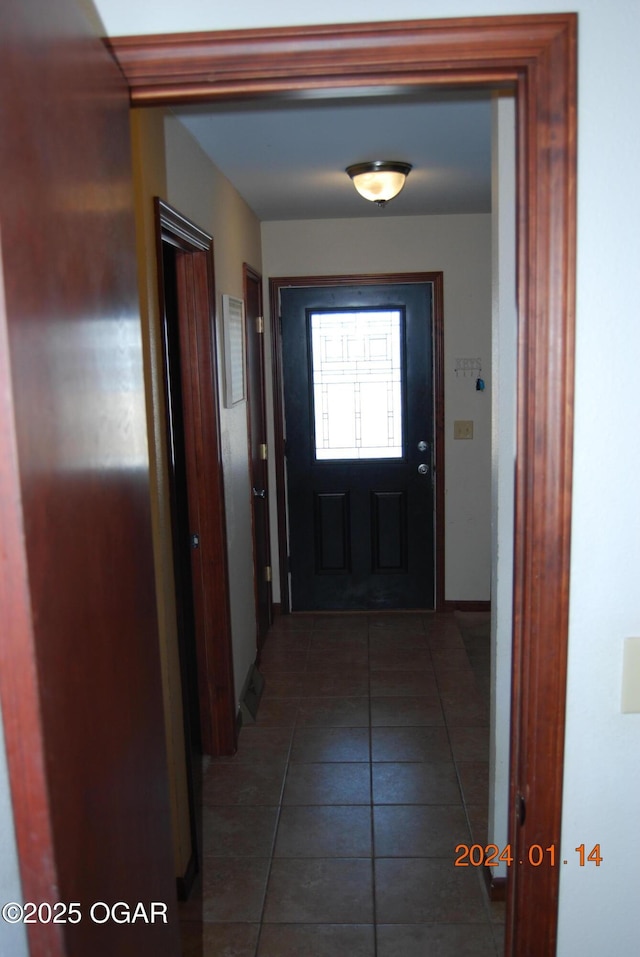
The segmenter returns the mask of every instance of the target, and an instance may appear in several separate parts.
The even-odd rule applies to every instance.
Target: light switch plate
[[[622,713],[640,713],[640,637],[631,637],[624,640],[623,658],[622,701],[621,708]]]
[[[454,420],[454,439],[473,439],[473,420]]]

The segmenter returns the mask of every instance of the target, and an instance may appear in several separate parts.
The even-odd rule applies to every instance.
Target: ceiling
[[[227,176],[261,221],[394,216],[491,212],[491,93],[403,93],[362,91],[362,96],[348,90],[263,101],[177,107],[174,112],[222,172]],[[382,210],[358,196],[344,169],[351,164],[372,159],[401,160],[414,165],[402,193]]]

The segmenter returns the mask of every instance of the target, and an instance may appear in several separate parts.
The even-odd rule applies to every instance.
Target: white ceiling
[[[217,166],[227,176],[261,221],[489,212],[491,207],[491,110],[489,93],[395,94],[391,91],[357,96],[352,89],[290,99],[174,108],[175,112]],[[414,164],[402,193],[383,210],[359,197],[344,169],[352,163],[375,159],[400,160]]]

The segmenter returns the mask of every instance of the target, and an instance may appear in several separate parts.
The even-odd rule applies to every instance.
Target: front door
[[[434,531],[432,339],[432,287],[430,283],[356,284],[352,285],[286,288],[281,290],[282,339],[292,607],[293,611],[434,608]]]

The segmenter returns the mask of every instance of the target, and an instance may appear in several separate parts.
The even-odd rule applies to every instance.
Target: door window
[[[399,459],[403,457],[402,358],[402,311],[397,309],[380,311],[314,312],[310,314],[311,350],[315,437],[315,456],[317,460],[370,459]]]

